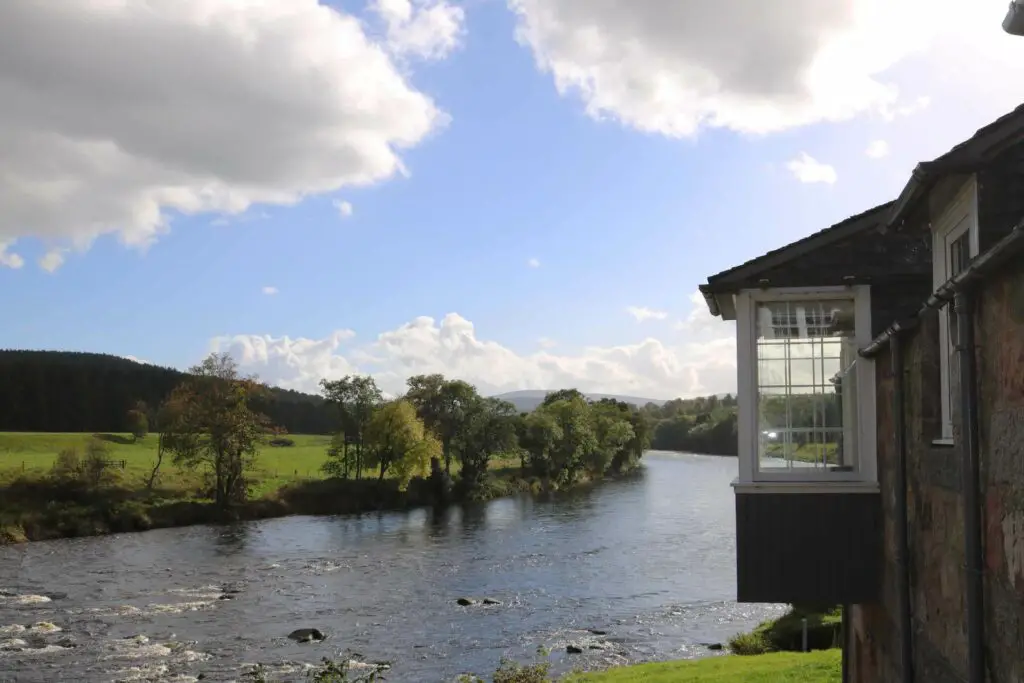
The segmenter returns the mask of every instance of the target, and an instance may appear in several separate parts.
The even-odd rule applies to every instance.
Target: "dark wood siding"
[[[993,164],[978,172],[979,247],[981,253],[990,248],[1012,230],[1024,217],[1024,144],[1017,144],[999,156]]]
[[[872,337],[879,335],[895,322],[904,320],[915,314],[932,293],[933,289],[932,274],[926,274],[888,280],[871,286],[872,330]]]
[[[877,601],[880,593],[882,535],[879,494],[851,493],[737,493],[736,499],[737,541],[737,599],[742,602],[833,604],[863,603]]]

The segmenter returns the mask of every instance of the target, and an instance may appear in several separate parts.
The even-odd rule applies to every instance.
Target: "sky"
[[[735,390],[735,327],[709,315],[695,289],[713,274],[896,197],[917,161],[932,159],[1024,100],[1024,40],[1001,32],[1007,0],[775,0],[379,0],[324,3],[309,0],[4,0],[0,13],[0,347],[103,352],[184,370],[212,351],[231,352],[244,370],[278,386],[316,392],[319,379],[371,373],[386,392],[397,394],[411,374],[439,372],[473,382],[484,393],[565,387],[662,399]]]

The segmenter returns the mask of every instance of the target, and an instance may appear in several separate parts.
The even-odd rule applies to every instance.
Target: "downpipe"
[[[954,299],[958,337],[957,351],[959,362],[962,467],[964,490],[964,516],[968,665],[968,683],[985,683],[984,628],[984,590],[981,500],[981,482],[978,425],[978,399],[977,395],[974,320],[974,300],[971,292],[960,288]]]
[[[908,492],[907,455],[905,434],[904,387],[905,379],[901,339],[899,334],[894,334],[890,340],[891,371],[893,379],[893,392],[894,448],[896,456],[895,507],[896,560],[898,569],[897,584],[897,599],[899,616],[902,683],[914,682],[912,619],[910,588],[908,521]]]

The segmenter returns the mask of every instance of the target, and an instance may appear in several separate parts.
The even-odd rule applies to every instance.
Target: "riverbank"
[[[330,437],[290,435],[291,447],[266,447],[249,477],[250,500],[226,513],[215,505],[207,492],[210,487],[202,476],[163,463],[152,488],[148,484],[156,459],[156,437],[135,441],[129,435],[35,434],[6,434],[0,436],[0,544],[78,537],[225,522],[248,521],[296,515],[328,515],[407,510],[438,504],[437,489],[428,478],[416,477],[403,489],[395,479],[379,477],[376,470],[366,470],[362,479],[327,479],[319,472]],[[537,477],[524,475],[517,460],[498,458],[491,460],[489,472],[482,485],[468,492],[456,484],[445,498],[448,503],[480,502],[513,495],[554,493],[554,485]],[[102,483],[56,477],[51,470],[58,451],[97,438],[107,444],[109,468]],[[585,479],[572,488],[582,488],[596,483]]]

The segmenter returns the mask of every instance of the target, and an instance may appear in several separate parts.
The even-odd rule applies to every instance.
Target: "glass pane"
[[[759,303],[755,312],[757,357],[758,467],[767,471],[814,468],[831,471],[856,467],[856,379],[853,371],[857,357],[857,347],[854,337],[854,303],[852,299],[836,299]]]
[[[969,256],[968,239],[969,233],[967,231],[949,244],[949,277],[955,276],[965,269],[969,261]]]

